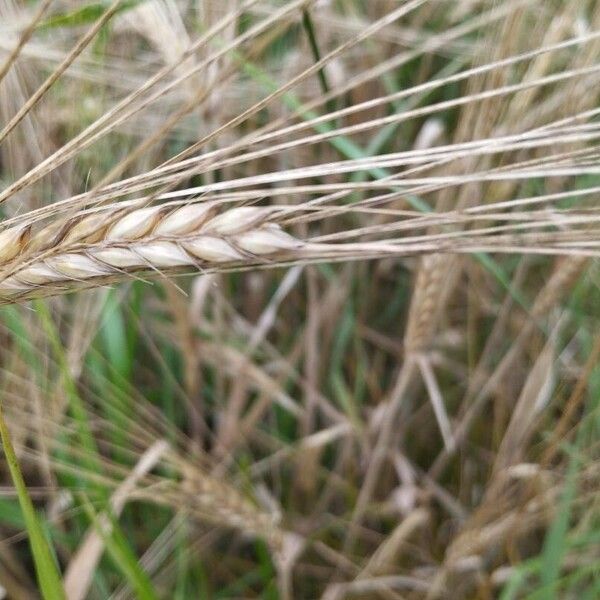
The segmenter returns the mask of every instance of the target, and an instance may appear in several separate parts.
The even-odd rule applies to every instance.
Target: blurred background
[[[176,277],[130,278],[116,285],[0,307],[0,395],[5,429],[0,502],[0,582],[3,598],[283,599],[600,598],[600,295],[599,262],[584,251],[538,253],[535,233],[571,210],[594,226],[600,186],[598,131],[600,7],[594,0],[417,0],[245,0],[3,1],[0,5],[0,205],[2,220],[69,215],[99,199],[115,202],[165,192],[159,168],[175,164],[179,171],[168,190],[198,189],[194,197],[270,205],[340,207],[285,224],[294,236],[332,239],[352,230],[360,241],[453,232],[452,224],[427,225],[425,232],[397,226],[404,216],[416,219],[433,211],[484,216],[461,224],[463,230],[533,223],[526,238],[500,240],[509,250],[403,257],[351,256],[337,260]],[[20,486],[5,457],[10,439],[26,487]],[[37,519],[22,507],[29,496]],[[393,183],[413,176],[409,188]]]

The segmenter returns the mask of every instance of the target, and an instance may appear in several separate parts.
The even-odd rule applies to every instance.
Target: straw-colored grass
[[[67,598],[383,598],[595,598],[598,594],[598,463],[600,187],[600,5],[592,0],[459,0],[337,0],[169,0],[66,2],[10,0],[0,5],[0,397],[14,452],[0,498],[0,585],[16,600],[65,591]]]

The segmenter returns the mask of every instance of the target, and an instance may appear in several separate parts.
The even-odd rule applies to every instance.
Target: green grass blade
[[[106,511],[102,516],[107,517],[110,524],[107,528],[105,522],[101,522],[99,517],[88,498],[83,498],[82,506],[102,539],[109,555],[115,565],[121,572],[135,592],[137,598],[141,600],[158,600],[159,596],[155,590],[147,574],[139,563],[128,542],[114,518]]]
[[[78,27],[93,23],[99,19],[107,9],[109,5],[107,2],[94,2],[71,11],[57,14],[39,24],[38,29],[49,29],[61,27]],[[119,8],[116,12],[123,12],[132,8],[146,0],[124,0]]]
[[[60,573],[54,560],[53,553],[47,540],[28,492],[13,448],[9,432],[0,408],[0,436],[11,476],[14,484],[25,523],[34,562],[36,575],[39,587],[44,600],[66,600],[65,592],[62,585]]]
[[[40,323],[49,341],[61,373],[65,392],[67,396],[73,417],[76,423],[79,440],[82,446],[87,452],[84,462],[86,467],[92,472],[102,472],[102,468],[97,447],[93,436],[89,419],[84,403],[79,394],[76,383],[71,373],[63,344],[51,313],[46,303],[42,300],[35,300],[34,306]]]
[[[545,538],[542,556],[541,579],[543,589],[550,590],[547,597],[553,597],[553,593],[560,579],[562,564],[568,549],[566,540],[571,522],[573,507],[577,494],[578,484],[578,477],[583,461],[579,451],[581,444],[583,428],[580,426],[576,447],[570,457],[565,485],[563,489],[557,514]]]

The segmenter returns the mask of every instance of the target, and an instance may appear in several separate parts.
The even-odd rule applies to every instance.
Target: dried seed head
[[[0,297],[4,297],[9,298],[13,297],[18,296],[30,290],[31,286],[22,283],[17,281],[12,277],[10,277],[0,282]]]
[[[221,263],[242,260],[245,256],[233,247],[233,246],[223,239],[209,236],[200,236],[200,237],[181,243],[186,251],[201,261]]]
[[[236,236],[235,241],[239,247],[248,252],[257,255],[267,255],[278,251],[298,249],[301,245],[299,241],[283,231],[277,224],[269,224],[259,229],[247,231]]]
[[[49,249],[59,245],[64,238],[65,235],[68,230],[68,223],[61,219],[60,221],[52,222],[46,225],[41,229],[31,235],[30,243],[28,245],[28,250],[34,253]]]
[[[30,230],[29,226],[16,226],[0,232],[0,264],[6,263],[15,257],[20,253],[27,242]]]
[[[170,236],[187,234],[200,229],[213,214],[215,208],[213,204],[206,203],[204,204],[192,204],[181,207],[163,216],[157,225],[154,230],[154,234],[160,236]]]
[[[193,264],[192,258],[175,243],[158,241],[147,244],[137,244],[132,247],[132,252],[138,255],[150,265],[157,268],[164,268],[186,266]]]
[[[18,281],[36,286],[51,283],[65,279],[65,276],[49,267],[45,260],[31,265],[18,272]]]
[[[105,238],[107,241],[128,240],[138,239],[150,232],[156,224],[156,220],[159,214],[159,207],[148,207],[132,211],[116,221],[109,229]]]
[[[70,224],[63,238],[62,244],[81,242],[94,243],[99,241],[104,238],[104,234],[106,228],[100,225],[101,216],[97,214],[89,214],[79,219],[73,220]]]
[[[203,228],[203,232],[226,236],[231,235],[247,230],[264,222],[272,212],[272,209],[261,207],[239,207],[227,210],[209,221]]]
[[[78,217],[54,222],[33,234],[28,227],[12,228],[0,233],[0,264],[16,257],[23,247],[27,235],[27,263],[0,282],[0,300],[21,297],[32,297],[40,294],[39,288],[61,289],[56,283],[70,284],[139,271],[222,264],[246,261],[250,258],[299,249],[305,245],[284,232],[277,224],[266,222],[278,207],[242,207],[230,209],[214,217],[215,203],[181,205],[174,203],[160,206],[143,208],[125,212],[109,207]],[[110,224],[106,217],[111,214],[117,215]],[[85,243],[87,248],[81,249],[79,243]]]
[[[140,262],[140,258],[128,249],[121,247],[111,247],[99,249],[91,250],[88,253],[94,258],[109,266],[119,269],[126,269],[138,266]]]
[[[84,280],[90,278],[110,274],[111,270],[107,267],[100,264],[89,257],[84,255],[71,253],[50,258],[46,260],[46,264],[55,271],[63,275],[63,279],[80,279]]]

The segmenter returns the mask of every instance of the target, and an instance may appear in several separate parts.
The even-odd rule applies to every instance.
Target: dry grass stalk
[[[454,289],[462,266],[457,257],[433,256],[425,258],[420,265],[411,302],[405,338],[405,345],[411,352],[426,350],[432,341],[441,316]],[[501,99],[487,98],[481,103],[468,103],[461,112],[454,143],[491,137],[500,117]],[[505,59],[513,54],[514,48],[507,48],[508,44],[515,45],[519,35],[508,34],[522,19],[522,7],[516,6],[505,18],[502,26],[497,33],[497,39],[490,46],[491,62]],[[461,209],[471,206],[482,196],[483,183],[473,182],[461,187],[458,191],[448,188],[442,190],[437,205],[443,210],[452,206]],[[469,95],[477,94],[487,89],[501,87],[506,83],[507,71],[493,71],[468,79]],[[490,166],[490,157],[469,156],[451,167],[454,171],[471,173]]]
[[[2,81],[33,34],[37,25],[49,8],[52,0],[44,0],[39,5],[37,10],[26,27],[22,31],[17,44],[15,46],[0,68],[0,82]]]

